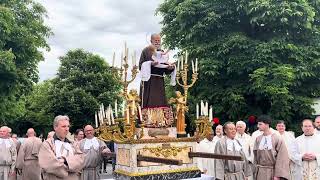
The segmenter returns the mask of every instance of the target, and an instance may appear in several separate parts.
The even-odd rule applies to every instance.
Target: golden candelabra
[[[200,116],[199,119],[196,120],[196,128],[195,137],[200,140],[201,140],[205,137],[212,132],[212,123],[213,122],[209,121],[209,117],[207,116]]]
[[[139,105],[140,99],[139,95],[138,95],[136,90],[131,90],[128,93],[128,85],[133,82],[137,75],[138,71],[138,66],[135,65],[135,58],[133,55],[133,66],[131,70],[131,80],[128,79],[129,64],[128,63],[128,48],[125,47],[125,54],[124,58],[121,54],[121,68],[114,67],[113,66],[111,70],[114,76],[118,79],[122,86],[123,92],[119,95],[123,98],[126,105],[125,109],[123,109],[124,113],[122,118],[116,118],[113,123],[105,124],[107,123],[100,123],[100,126],[96,130],[96,134],[97,132],[99,138],[105,141],[110,141],[112,140],[118,142],[131,142],[135,139],[143,137],[143,133],[138,137],[136,135],[136,120],[139,114],[141,114],[141,110]],[[109,122],[104,116],[102,122]],[[141,125],[142,132],[143,132],[144,124]],[[139,113],[137,112],[139,109]]]
[[[188,95],[188,89],[192,87],[198,79],[197,65],[198,67],[197,60],[196,61],[196,66],[194,66],[194,62],[192,60],[192,69],[191,82],[192,83],[188,84],[188,76],[189,66],[187,62],[188,57],[188,53],[186,51],[185,56],[185,58],[181,58],[181,61],[178,61],[178,68],[177,72],[176,77],[177,84],[183,88],[184,92],[179,103],[179,99],[178,99],[180,95],[177,95],[176,101],[177,107],[176,120],[177,118],[177,132],[178,136],[182,137],[186,136],[185,127],[186,129],[185,118],[185,114],[188,110],[188,108],[186,104]],[[181,70],[180,67],[180,63],[181,65]],[[180,103],[183,102],[185,103]]]

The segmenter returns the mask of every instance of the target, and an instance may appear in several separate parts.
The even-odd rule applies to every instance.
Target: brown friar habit
[[[280,178],[281,179],[289,179],[289,174],[290,170],[289,165],[289,157],[287,149],[284,141],[280,136],[276,134],[272,134],[271,137],[272,145],[272,149],[259,149],[260,142],[262,141],[263,135],[258,136],[255,142],[253,150],[254,156],[254,163],[256,167],[256,180],[273,180],[275,176]]]
[[[62,143],[69,143],[71,146],[71,151],[63,148],[64,146],[60,149],[65,149],[61,152],[67,152],[64,163],[58,160],[56,151],[55,142],[59,140],[55,134],[52,138],[48,139],[42,143],[39,153],[39,164],[43,171],[42,174],[44,180],[80,180],[80,171],[82,170],[84,162],[84,154],[67,139]]]
[[[42,142],[39,138],[35,137],[28,137],[21,146],[18,154],[17,161],[17,169],[22,169],[22,179],[25,180],[40,180],[41,178],[41,169],[39,165],[38,159],[38,155]]]
[[[169,74],[174,70],[169,70],[165,68],[160,68],[152,66],[151,67],[151,76],[149,80],[147,81],[143,81],[141,82],[140,91],[140,95],[142,102],[141,104],[142,108],[149,108],[164,107],[168,107],[165,93],[164,74]],[[152,51],[151,53],[147,47],[145,48],[144,48],[141,54],[139,64],[139,69],[141,69],[142,64],[147,61],[152,61]]]

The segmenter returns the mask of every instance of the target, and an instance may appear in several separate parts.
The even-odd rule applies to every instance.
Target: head
[[[210,128],[210,132],[206,135],[206,139],[209,139],[207,140],[212,141],[214,136],[214,132],[213,132],[212,128]]]
[[[315,119],[314,124],[315,128],[317,128],[317,130],[320,130],[320,116],[317,116]]]
[[[303,134],[309,136],[314,134],[314,125],[312,121],[313,120],[308,119],[304,119],[302,122],[302,131],[305,133]]]
[[[29,128],[27,131],[26,135],[28,136],[26,137],[35,137],[36,135],[36,134],[33,128]]]
[[[217,125],[219,126],[216,126],[215,132],[217,136],[222,136],[223,134],[223,126],[221,125]]]
[[[75,133],[75,140],[77,141],[81,141],[84,137],[84,133],[83,129],[77,129]]]
[[[226,122],[223,127],[223,131],[228,138],[233,139],[235,138],[236,134],[236,127],[234,123],[232,122]]]
[[[155,46],[156,48],[156,49],[160,50],[161,48],[161,38],[160,34],[152,34],[151,37],[151,44]]]
[[[279,120],[276,125],[276,128],[279,133],[282,134],[285,132],[286,128],[285,122],[283,120]]]
[[[9,131],[8,133],[9,128],[6,126],[2,126],[0,129],[0,138],[7,138],[9,135]]]
[[[11,137],[12,133],[12,129],[8,127],[8,133],[7,138]]]
[[[66,137],[69,132],[70,123],[69,122],[69,118],[70,117],[66,116],[58,115],[60,116],[56,116],[53,123],[55,133],[59,138],[63,139],[67,138]]]
[[[175,93],[177,97],[181,97],[182,95],[180,91],[176,91]]]
[[[236,124],[236,130],[240,135],[241,133],[241,135],[245,133],[246,127],[246,123],[243,121],[238,121]]]
[[[258,127],[260,131],[264,131],[264,132],[269,130],[272,120],[270,116],[266,115],[262,115],[257,118],[258,126]]]
[[[17,134],[13,133],[11,136],[12,139],[18,140],[18,138]]]
[[[54,131],[50,131],[47,136],[47,139],[53,138],[53,137],[55,133]]]
[[[86,138],[91,139],[94,137],[94,128],[90,125],[86,125],[84,129],[84,131]]]

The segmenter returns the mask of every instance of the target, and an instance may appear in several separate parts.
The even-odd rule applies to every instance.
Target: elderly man
[[[36,134],[33,128],[29,128],[27,131],[27,137],[28,137],[21,146],[18,154],[17,161],[17,169],[21,169],[22,171],[22,179],[25,180],[40,180],[41,178],[41,171],[38,160],[38,155],[42,142],[39,138],[36,137]]]
[[[318,134],[320,134],[320,116],[317,116],[315,119],[314,124],[315,128],[315,132]]]
[[[245,133],[246,127],[246,123],[243,121],[238,121],[236,124],[236,132],[237,130],[236,136],[235,138],[239,141],[242,147],[246,157],[249,162],[252,171],[253,169],[252,165],[253,161],[253,144],[251,136]],[[249,178],[250,180],[254,178],[251,175]]]
[[[80,171],[82,170],[84,161],[84,157],[83,153],[72,144],[66,137],[69,131],[69,127],[70,125],[68,116],[64,116],[58,115],[60,116],[55,117],[53,124],[55,133],[52,138],[48,139],[42,143],[39,153],[39,164],[43,171],[43,180],[79,180],[80,176]]]
[[[215,135],[213,139],[215,141],[216,141],[220,140],[223,136],[223,126],[222,125],[218,125],[217,127],[216,125],[215,131]]]
[[[212,128],[210,133],[201,141],[200,142],[197,148],[197,151],[200,152],[213,153],[215,148],[216,141],[213,140],[214,134]],[[214,171],[214,159],[202,158],[198,158],[198,166],[202,173],[212,177],[212,180],[214,176],[215,178]]]
[[[270,116],[264,115],[260,115],[257,120],[259,129],[263,134],[257,137],[253,148],[254,158],[254,163],[256,166],[256,180],[272,180],[289,179],[289,172],[290,170],[289,165],[289,161],[288,152],[284,140],[280,136],[275,133],[272,133],[270,126],[272,120]]]
[[[306,119],[302,121],[302,128],[303,134],[295,139],[292,146],[292,159],[294,162],[293,180],[297,180],[307,179],[314,180],[319,180],[320,178],[320,136],[315,134],[312,120],[308,119]]]
[[[229,155],[242,156],[244,160],[242,161],[226,160],[220,159],[216,159],[215,162],[215,173],[216,179],[225,180],[244,180],[253,174],[252,173],[250,167],[242,147],[239,141],[235,139],[236,133],[236,128],[233,122],[226,122],[223,127],[223,130],[225,134],[225,136],[220,139],[216,144],[215,149],[215,153],[220,154]]]
[[[103,159],[102,158],[103,154],[108,153],[110,152],[109,148],[107,148],[106,144],[102,141],[94,137],[94,129],[91,125],[87,125],[84,129],[85,137],[87,137],[79,142],[80,150],[85,153],[84,169],[83,170],[82,176],[81,180],[98,180],[100,179],[98,171],[99,168],[98,168],[101,164]]]
[[[9,128],[6,126],[2,126],[0,129],[0,179],[3,180],[8,180],[14,178],[16,178],[15,171],[16,160],[17,154],[16,148],[14,143],[11,139],[7,138],[9,137]]]

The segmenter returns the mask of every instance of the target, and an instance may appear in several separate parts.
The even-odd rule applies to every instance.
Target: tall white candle
[[[199,119],[199,104],[197,102],[196,107],[196,118]]]
[[[191,63],[192,61],[192,72],[195,73],[194,61],[192,59]]]
[[[185,64],[187,64],[188,60],[188,51],[186,49],[185,58]]]
[[[195,70],[197,73],[198,71],[198,59],[196,57]]]
[[[142,120],[142,112],[140,104],[138,107],[139,114],[139,118],[142,123],[143,118]]]
[[[98,127],[98,123],[97,112],[95,112],[95,125],[97,129]]]
[[[125,101],[123,101],[122,104],[122,115],[124,118],[125,114]]]
[[[183,57],[181,57],[181,70],[185,69],[182,67],[184,66]]]
[[[177,69],[179,72],[180,68],[180,59],[178,57],[177,64]]]
[[[209,122],[211,122],[213,118],[213,111],[212,106],[210,106],[209,115]]]
[[[200,109],[200,115],[203,116],[204,114],[204,105],[203,100],[201,100]]]
[[[113,68],[115,64],[115,51],[113,54],[112,65]]]
[[[205,105],[205,116],[208,116],[209,107],[208,106],[208,102],[206,102]]]

